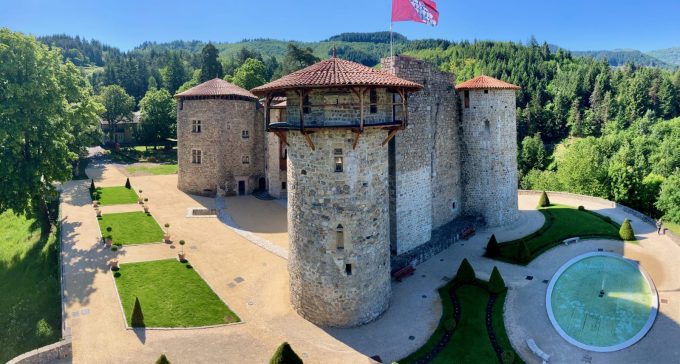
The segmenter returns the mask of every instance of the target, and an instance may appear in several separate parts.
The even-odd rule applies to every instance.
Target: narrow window
[[[343,172],[343,162],[342,149],[334,149],[334,154],[335,172]]]
[[[191,124],[192,129],[192,133],[201,133],[201,120],[192,120],[192,126]]]
[[[202,162],[202,151],[198,149],[192,149],[192,164],[201,164]]]
[[[311,111],[311,105],[308,94],[307,96],[304,97],[303,102],[303,113],[305,114],[309,114]]]
[[[490,134],[490,124],[489,120],[485,120],[485,132],[488,134]]]
[[[344,250],[344,230],[343,225],[339,224],[336,229],[336,246],[337,250]]]
[[[484,90],[484,94],[488,94],[489,92],[488,88],[487,90]]]
[[[183,110],[183,99],[180,99],[179,102],[179,110]]]
[[[251,163],[249,161],[249,156],[242,156],[242,164],[247,164]]]
[[[347,264],[346,263],[345,268],[346,275],[352,275],[352,266],[351,264]]]
[[[247,130],[243,130],[242,133],[242,138],[246,139],[249,138],[249,131]]]
[[[281,184],[281,188],[282,190],[286,190],[287,188],[287,182],[282,182]]]
[[[469,108],[470,106],[470,99],[469,90],[465,90],[464,93],[464,106],[465,108]]]
[[[371,88],[370,91],[369,97],[370,107],[370,114],[376,114],[378,110],[378,105],[377,107],[378,100],[377,91],[375,88]]]

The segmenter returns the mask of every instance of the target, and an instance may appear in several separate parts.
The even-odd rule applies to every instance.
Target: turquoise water
[[[567,268],[559,277],[552,288],[551,305],[555,319],[564,332],[573,339],[583,344],[598,347],[607,347],[620,344],[634,337],[645,325],[649,319],[653,303],[653,295],[650,285],[636,266],[620,258],[608,256],[591,256],[578,261]]]

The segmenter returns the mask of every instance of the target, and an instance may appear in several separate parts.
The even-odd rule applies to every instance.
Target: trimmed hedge
[[[494,233],[490,238],[487,244],[485,256],[490,257],[496,257],[500,255],[500,248]]]
[[[269,364],[304,364],[300,357],[296,354],[288,343],[284,341],[277,349],[270,361]]]
[[[125,187],[129,189],[131,189],[131,186],[129,178],[126,179]]]
[[[162,354],[159,358],[155,363],[156,364],[170,364],[170,362],[165,355],[166,354]]]
[[[139,297],[136,297],[131,318],[131,323],[132,327],[145,327],[144,318],[140,302],[138,298]]]
[[[632,241],[636,240],[634,231],[633,230],[631,223],[629,219],[625,219],[619,231],[620,236],[622,240],[628,241]]]
[[[456,277],[454,279],[456,283],[463,284],[468,284],[474,282],[476,279],[475,273],[473,268],[467,259],[468,258],[464,258],[459,267],[457,271]]]
[[[498,294],[504,292],[506,289],[505,283],[497,267],[494,265],[490,278],[488,287],[490,292]]]
[[[546,192],[544,191],[543,191],[539,199],[538,205],[539,209],[541,207],[547,207],[551,204],[548,196]]]

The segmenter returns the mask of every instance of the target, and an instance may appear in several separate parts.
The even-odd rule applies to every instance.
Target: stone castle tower
[[[463,208],[465,214],[483,216],[488,226],[498,226],[508,224],[517,220],[519,216],[518,210],[517,187],[518,182],[517,169],[516,92],[520,87],[486,76],[481,76],[455,86],[459,92],[462,106],[462,115],[461,124],[463,153],[462,164],[464,193],[465,197]]]
[[[258,108],[258,98],[248,91],[221,79],[216,78],[176,95],[177,103],[178,173],[178,188],[185,192],[198,195],[214,195],[221,190],[226,195],[248,194],[258,189],[265,189],[264,166],[264,127],[262,110]]]
[[[374,320],[388,308],[391,293],[390,278],[389,204],[388,181],[388,141],[407,124],[407,93],[421,89],[420,85],[361,65],[333,57],[255,89],[253,93],[265,97],[265,116],[268,129],[288,145],[288,215],[290,292],[292,305],[300,315],[318,325],[343,327],[359,325]],[[279,96],[287,97],[287,116],[285,122],[270,123],[272,98]]]

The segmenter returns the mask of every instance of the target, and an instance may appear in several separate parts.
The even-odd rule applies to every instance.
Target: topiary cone
[[[531,252],[527,245],[525,241],[521,240],[519,245],[517,253],[517,258],[520,262],[524,263],[528,261],[531,256]]]
[[[93,192],[96,190],[95,184],[93,179],[91,179],[90,191]]]
[[[455,278],[454,279],[456,283],[462,284],[466,284],[474,282],[476,278],[474,270],[469,262],[466,257],[461,263],[459,267]]]
[[[504,281],[499,271],[496,266],[494,266],[489,282],[489,291],[496,294],[504,292],[506,288]]]
[[[169,364],[171,363],[163,353],[155,363],[156,364]]]
[[[496,257],[500,255],[500,249],[499,245],[495,236],[495,234],[493,234],[489,240],[487,244],[486,251],[485,255],[488,257]]]
[[[139,297],[136,297],[131,318],[131,323],[132,327],[145,327],[144,318],[140,302],[138,298]]]
[[[284,342],[279,346],[268,364],[304,364],[300,357],[296,354],[288,343]]]
[[[631,223],[629,219],[625,219],[622,225],[621,226],[619,233],[621,238],[625,241],[632,241],[636,240],[634,231],[633,230]]]
[[[550,206],[550,201],[548,196],[546,192],[544,191],[543,191],[539,199],[538,206],[541,207],[546,207]]]
[[[125,186],[127,189],[131,189],[131,186],[129,178],[127,178],[126,181]]]

